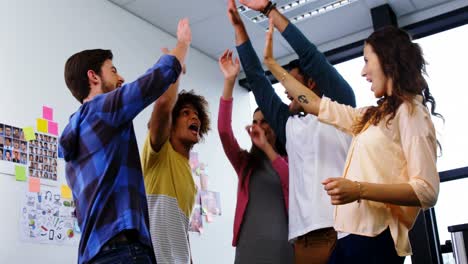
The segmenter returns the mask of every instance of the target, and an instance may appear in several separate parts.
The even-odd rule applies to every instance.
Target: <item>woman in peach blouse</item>
[[[317,115],[320,121],[330,124],[352,135],[353,139],[342,176],[332,175],[323,182],[324,188],[331,199],[331,203],[336,206],[334,227],[339,233],[339,239],[329,263],[404,263],[404,257],[412,254],[407,232],[412,228],[420,209],[432,208],[437,200],[439,189],[439,176],[436,168],[437,142],[431,115],[441,116],[434,112],[435,104],[423,75],[425,71],[425,62],[419,45],[412,42],[407,33],[394,27],[387,27],[372,33],[365,42],[364,51],[365,64],[361,74],[371,83],[371,89],[378,101],[376,106],[357,109],[334,102],[327,98],[320,98],[312,91],[303,86],[275,61],[272,54],[272,26],[270,20],[270,29],[267,34],[264,62],[273,74],[283,85],[291,96],[298,98],[306,112]],[[427,102],[431,103],[430,112],[426,104]]]

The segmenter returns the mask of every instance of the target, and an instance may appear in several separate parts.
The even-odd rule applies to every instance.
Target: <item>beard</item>
[[[103,93],[107,93],[112,91],[116,89],[117,87],[117,86],[110,83],[111,82],[106,82],[104,80],[101,86],[101,89]]]

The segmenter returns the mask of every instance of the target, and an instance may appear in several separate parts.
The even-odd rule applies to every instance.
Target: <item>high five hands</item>
[[[240,0],[240,3],[250,8],[251,9],[258,11],[261,11],[265,9],[265,8],[268,4],[269,0]]]

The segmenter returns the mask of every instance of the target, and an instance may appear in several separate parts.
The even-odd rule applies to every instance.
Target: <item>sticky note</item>
[[[56,122],[48,121],[48,133],[52,134],[53,135],[58,135],[58,124]]]
[[[51,120],[52,122],[53,118],[53,109],[49,107],[45,106],[43,106],[43,118],[47,120]]]
[[[33,127],[25,127],[24,129],[23,127],[23,131],[25,139],[25,140],[29,141],[37,139],[36,138]]]
[[[37,131],[39,132],[48,133],[48,121],[44,119],[40,118],[38,118],[37,121]]]
[[[62,183],[61,190],[61,197],[65,199],[72,199],[72,194],[71,190],[67,185],[63,184]]]
[[[29,192],[40,192],[40,179],[38,178],[33,177],[29,177]]]
[[[16,165],[15,168],[15,176],[17,181],[26,181],[26,167]]]

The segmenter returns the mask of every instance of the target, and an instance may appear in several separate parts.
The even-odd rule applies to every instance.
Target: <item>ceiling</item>
[[[405,26],[467,6],[468,0],[357,0],[347,5],[302,21],[296,24],[303,33],[324,52],[336,48],[364,39],[373,31],[370,9],[388,3],[395,13],[399,26]],[[173,36],[176,34],[177,23],[180,18],[189,17],[192,31],[192,47],[216,60],[226,48],[235,49],[234,33],[227,16],[227,0],[172,0],[168,1],[158,0],[108,0]],[[265,34],[265,28],[243,17],[244,22],[257,54],[262,54]],[[275,34],[274,56],[281,62],[286,62],[294,57],[293,51],[288,44],[279,34]],[[311,4],[322,5],[332,2],[334,0],[311,0]],[[278,4],[286,0],[277,0]]]

